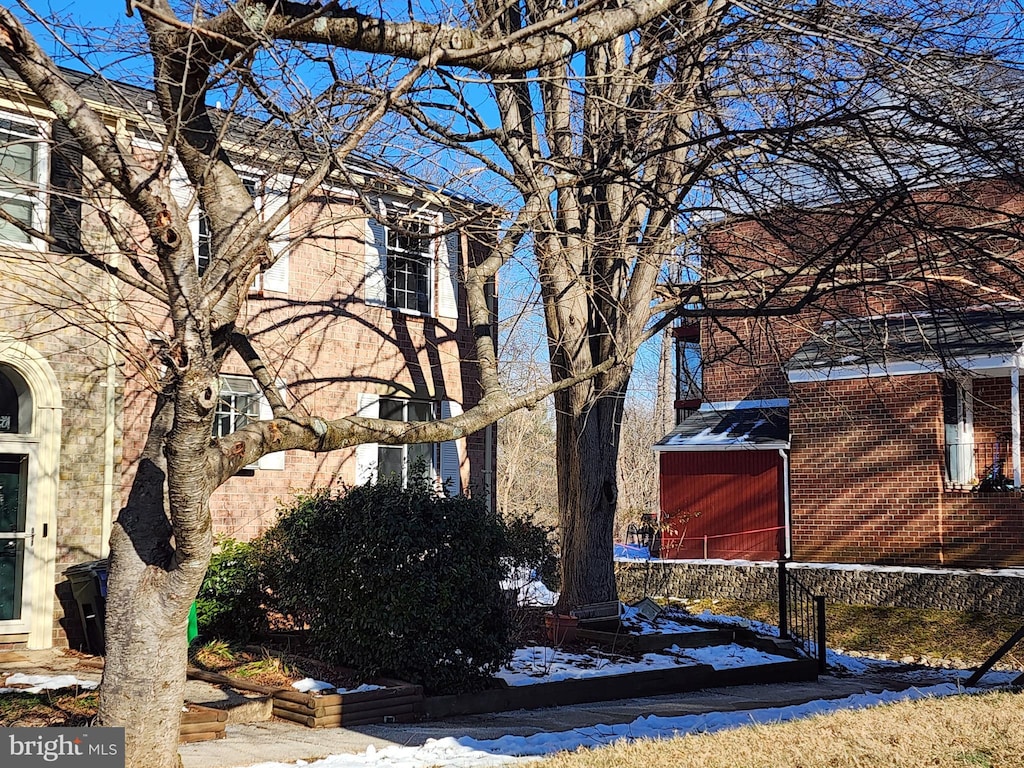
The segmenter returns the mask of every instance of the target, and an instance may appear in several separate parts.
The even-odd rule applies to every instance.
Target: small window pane
[[[432,404],[428,402],[410,401],[408,408],[408,421],[427,421],[432,420]]]
[[[9,199],[2,202],[0,206],[6,214],[27,226],[32,227],[33,205],[30,201]],[[27,243],[31,241],[28,234],[16,225],[6,220],[0,220],[0,239],[8,242]]]
[[[401,421],[405,421],[404,408],[405,401],[399,399],[381,398],[379,402],[379,414],[381,419]]]
[[[429,478],[432,474],[434,447],[432,444],[414,444],[407,446],[407,458],[410,478],[415,474],[422,478]]]
[[[403,446],[380,446],[378,450],[378,475],[383,478],[392,475],[400,478],[403,477]]]
[[[0,186],[7,189],[16,188],[30,188],[36,177],[36,142],[9,134],[0,133]],[[28,184],[17,184],[16,181],[24,181]]]

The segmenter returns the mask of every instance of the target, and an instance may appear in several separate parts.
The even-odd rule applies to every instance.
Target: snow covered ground
[[[657,653],[647,653],[637,659],[596,652],[581,654],[544,646],[535,646],[517,649],[511,662],[495,675],[511,685],[517,686],[602,675],[618,675],[632,672],[674,668],[700,664],[710,665],[716,669],[732,668],[787,661],[785,657],[773,655],[739,645],[732,644],[707,648],[692,648],[682,649],[674,646]]]

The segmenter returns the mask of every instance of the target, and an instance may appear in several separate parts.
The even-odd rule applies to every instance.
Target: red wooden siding
[[[777,450],[700,451],[660,452],[660,476],[662,519],[661,558],[703,558],[771,560],[782,557],[784,537],[784,460]]]

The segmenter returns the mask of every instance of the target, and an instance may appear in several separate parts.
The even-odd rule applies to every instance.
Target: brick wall
[[[364,302],[365,258],[364,231],[365,213],[353,203],[321,202],[292,213],[291,226],[295,232],[310,228],[318,233],[290,250],[288,293],[249,292],[239,324],[247,329],[271,372],[287,386],[286,401],[303,412],[336,420],[357,412],[359,394],[391,395],[432,401],[451,400],[470,406],[480,398],[472,332],[465,319],[465,291],[460,291],[461,316],[459,320],[411,315]],[[251,538],[275,522],[279,502],[287,503],[296,493],[356,482],[355,448],[320,454],[292,451],[284,457],[285,470],[255,468],[234,476],[215,491],[210,501],[215,533],[242,539]],[[123,478],[123,492],[127,493],[133,474],[131,467],[141,451],[152,404],[152,369],[147,373],[144,360],[128,384],[125,435],[126,472]],[[483,489],[494,473],[484,474],[485,435],[483,431],[464,440],[463,488]],[[245,375],[248,371],[240,359],[228,358],[223,373]]]
[[[912,198],[877,201],[868,215],[858,215],[858,204],[810,209],[780,209],[767,216],[737,217],[709,229],[702,244],[702,265],[706,307],[720,315],[702,323],[705,398],[708,402],[785,397],[788,389],[782,367],[797,349],[823,322],[898,312],[926,311],[939,307],[960,308],[982,302],[984,296],[977,286],[1019,295],[1023,287],[1018,270],[1009,267],[1021,258],[1016,239],[989,236],[974,248],[957,227],[993,221],[992,209],[1016,215],[1024,208],[1024,196],[1016,182],[988,179],[947,188],[919,192]],[[957,255],[951,263],[941,259],[946,251]],[[936,269],[942,270],[943,282],[932,280]],[[811,285],[818,294],[805,304]]]
[[[1024,566],[1024,499],[1020,493],[982,493],[946,490],[944,480],[944,434],[940,377],[933,375],[908,376],[793,384],[790,417],[792,436],[791,463],[791,502],[794,558],[800,560],[938,566]],[[1005,414],[978,412],[981,434],[1005,420]],[[997,380],[979,383],[979,389],[1000,392],[1006,385]]]

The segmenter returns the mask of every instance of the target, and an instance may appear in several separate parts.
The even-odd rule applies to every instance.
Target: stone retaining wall
[[[788,564],[789,573],[815,593],[824,595],[830,602],[887,607],[906,607],[1024,615],[1024,573],[951,570],[947,571],[834,565]],[[621,562],[615,563],[621,600],[632,601],[647,596],[691,599],[720,598],[766,601],[777,601],[777,563],[740,563],[651,561]]]

